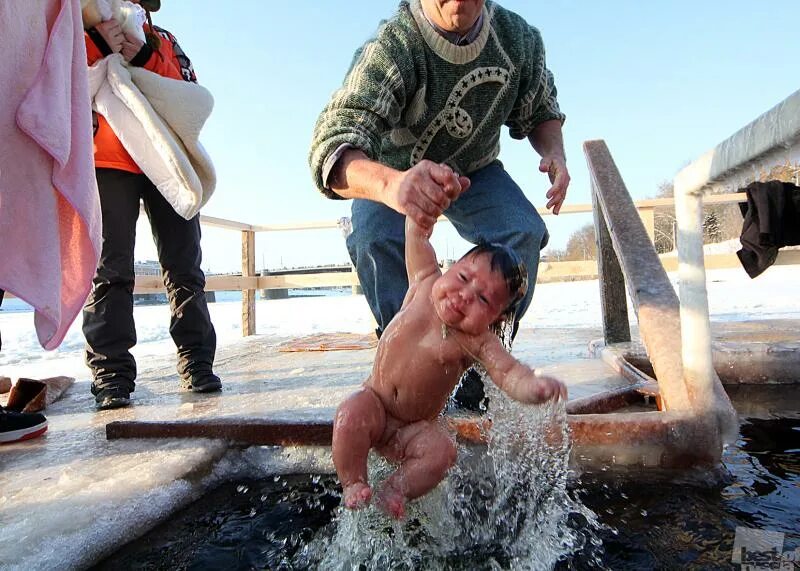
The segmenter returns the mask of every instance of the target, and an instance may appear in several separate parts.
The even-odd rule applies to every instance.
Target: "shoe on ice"
[[[110,387],[101,389],[95,394],[96,406],[97,410],[107,410],[126,407],[131,404],[130,391],[120,387]]]
[[[193,392],[202,393],[213,392],[220,391],[222,387],[220,378],[211,372],[193,373],[190,378],[183,380],[183,387]]]
[[[36,413],[21,413],[7,410],[0,406],[0,444],[17,442],[34,438],[40,436],[46,432],[48,426],[46,418],[42,414]]]

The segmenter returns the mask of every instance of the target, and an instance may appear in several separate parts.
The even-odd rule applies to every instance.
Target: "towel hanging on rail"
[[[792,245],[800,245],[800,188],[793,184],[779,181],[753,182],[744,189],[747,195],[747,203],[739,203],[744,218],[740,241],[743,248],[736,253],[745,270],[751,278],[755,278],[773,264],[781,247]]]

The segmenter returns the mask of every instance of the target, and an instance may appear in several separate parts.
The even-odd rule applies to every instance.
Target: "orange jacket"
[[[153,30],[161,39],[161,45],[158,51],[150,50],[149,58],[142,62],[136,62],[140,55],[147,56],[147,46],[133,61],[150,71],[166,77],[196,82],[196,78],[191,63],[181,49],[173,35],[158,26],[153,26]],[[116,169],[141,174],[141,170],[123,146],[103,116],[95,113],[96,123],[94,129],[95,167]],[[103,49],[109,49],[101,39],[102,49],[94,40],[98,35],[84,32],[89,66],[104,57]],[[145,31],[149,32],[151,28],[145,23]]]

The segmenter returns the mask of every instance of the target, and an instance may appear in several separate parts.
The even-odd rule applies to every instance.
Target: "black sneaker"
[[[473,368],[469,368],[463,375],[459,384],[455,392],[451,398],[450,410],[475,412],[482,414],[487,411],[488,403],[488,399],[485,395],[483,381],[479,373]]]
[[[104,388],[97,391],[95,397],[97,410],[108,410],[126,407],[131,404],[130,391],[120,387],[112,387]]]
[[[0,406],[0,444],[17,442],[35,438],[44,434],[47,430],[48,424],[46,419],[42,414],[36,413],[21,413],[7,410]]]
[[[199,393],[204,393],[220,391],[222,387],[220,378],[214,374],[209,372],[203,373],[195,373],[188,379],[183,379],[183,388]]]

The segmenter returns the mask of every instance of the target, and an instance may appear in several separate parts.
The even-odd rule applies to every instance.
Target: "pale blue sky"
[[[672,177],[682,166],[799,88],[800,39],[796,24],[797,0],[744,1],[740,0],[671,0],[663,2],[571,0],[508,0],[502,3],[540,29],[547,49],[548,65],[555,75],[561,107],[567,116],[564,132],[572,183],[566,201],[573,204],[590,202],[588,176],[580,144],[587,139],[605,138],[634,199],[653,196],[659,183]],[[165,0],[153,21],[174,33],[195,66],[200,82],[214,93],[217,105],[201,137],[217,167],[219,180],[216,193],[202,213],[257,224],[284,223],[331,219],[349,215],[349,203],[325,199],[313,188],[306,161],[311,132],[319,111],[341,82],[355,49],[373,34],[379,21],[395,12],[397,1],[377,0],[267,2],[251,0],[227,2]],[[348,260],[343,241],[337,231],[258,235],[257,267],[342,262]],[[526,142],[512,140],[505,135],[500,158],[535,205],[542,206],[548,181],[537,170],[538,158]],[[204,228],[204,269],[216,271],[238,270],[240,234]],[[563,247],[571,231],[591,220],[589,215],[546,216],[554,247]],[[451,228],[439,224],[433,239],[440,256],[461,254],[464,247]],[[154,256],[144,235],[136,252],[139,258]]]

